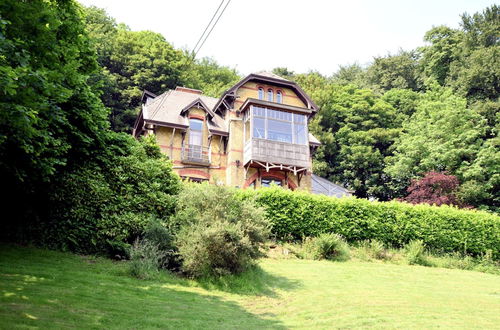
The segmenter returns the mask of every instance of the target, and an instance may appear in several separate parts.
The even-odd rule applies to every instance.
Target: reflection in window
[[[257,138],[304,145],[308,143],[307,122],[306,115],[299,114],[252,106],[251,112],[252,110],[253,130],[252,137]]]
[[[268,95],[267,99],[268,101],[273,102],[273,91],[272,89],[268,89]]]
[[[282,97],[282,93],[281,91],[277,91],[276,96],[276,101],[277,103],[281,103],[283,102]]]
[[[269,187],[273,184],[277,185],[278,186],[282,186],[282,181],[278,179],[274,178],[265,178],[265,177],[261,179],[261,183],[262,187]]]
[[[263,88],[259,88],[258,91],[258,98],[259,100],[263,100],[264,98],[264,90]]]
[[[189,122],[190,126],[189,137],[189,143],[190,145],[194,145],[201,146],[202,144],[202,133],[203,121],[198,119],[190,119]]]
[[[268,119],[268,134],[267,138],[271,140],[275,140],[276,141],[292,143],[292,123],[283,121],[274,120]]]

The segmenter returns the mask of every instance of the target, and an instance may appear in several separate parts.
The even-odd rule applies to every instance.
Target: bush
[[[30,238],[34,241],[48,247],[84,253],[106,253],[108,249],[105,243],[111,241],[132,244],[144,231],[151,218],[166,219],[173,213],[177,194],[180,188],[180,180],[172,170],[171,163],[167,158],[152,151],[153,147],[150,142],[140,142],[124,134],[110,133],[107,142],[107,148],[96,154],[92,162],[87,162],[58,177],[47,193],[49,199],[45,208],[49,210],[47,215],[42,220],[34,219],[32,226],[25,228],[31,229]]]
[[[348,198],[336,198],[304,192],[297,192],[276,188],[240,191],[242,198],[254,198],[257,204],[263,207],[272,224],[272,234],[279,240],[291,238],[298,241],[303,237],[313,237],[326,232],[337,233],[350,242],[358,242],[375,239],[387,246],[401,247],[413,240],[422,240],[426,247],[434,251],[450,253],[455,251],[473,255],[480,255],[489,250],[493,251],[493,259],[500,259],[500,216],[482,211],[460,209],[450,206],[412,205],[400,202],[372,202],[364,199]]]
[[[163,253],[163,257],[160,261],[160,267],[165,269],[174,270],[178,270],[180,266],[178,255],[176,248],[174,244],[174,238],[172,234],[169,229],[167,229],[164,223],[157,219],[152,219],[149,223],[144,232],[144,239],[153,244]]]
[[[304,241],[303,248],[305,253],[308,257],[316,260],[320,260],[324,259],[336,261],[344,261],[349,259],[349,246],[341,236],[336,234],[330,233],[325,233],[327,234],[322,234],[317,237],[308,238]]]
[[[157,245],[145,239],[141,240],[136,240],[130,251],[130,255],[131,259],[129,263],[130,271],[131,275],[140,279],[149,279],[153,278],[158,274],[161,263],[164,258],[163,252],[159,250]]]
[[[248,268],[254,260],[262,255],[259,249],[260,245],[268,238],[268,222],[264,216],[263,210],[257,208],[251,200],[242,200],[237,198],[235,190],[231,188],[205,184],[186,184],[179,196],[177,208],[177,212],[173,218],[172,223],[178,230],[176,237],[176,244],[182,261],[181,270],[187,275],[192,277],[215,276],[238,273]]]
[[[407,244],[405,248],[405,253],[406,259],[409,265],[421,265],[425,266],[429,265],[425,256],[425,247],[423,241],[419,240],[414,240]]]

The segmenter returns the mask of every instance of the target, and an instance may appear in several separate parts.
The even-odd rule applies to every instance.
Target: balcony
[[[311,166],[309,148],[307,145],[290,143],[270,140],[257,138],[252,138],[245,143],[244,152],[244,164],[247,165],[250,163],[260,163],[267,167],[266,169],[275,168],[293,169],[295,172],[299,169],[309,169]]]
[[[211,162],[211,152],[210,147],[206,147],[204,146],[187,144],[182,146],[181,153],[181,161],[186,164],[192,164],[196,165],[209,166]]]

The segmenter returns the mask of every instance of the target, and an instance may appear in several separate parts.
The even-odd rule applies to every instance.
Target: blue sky
[[[300,73],[315,70],[327,75],[336,71],[340,65],[356,63],[367,65],[374,57],[396,52],[400,49],[412,49],[423,45],[423,36],[432,26],[443,25],[457,28],[462,13],[467,12],[471,14],[494,4],[493,0],[421,0],[417,1],[375,0],[322,1],[318,0],[232,0],[222,17],[198,55],[212,57],[221,64],[235,68],[242,74],[283,66]],[[156,0],[79,0],[83,4],[104,8],[119,22],[125,23],[133,30],[150,30],[161,33],[176,47],[192,49],[221,0]]]

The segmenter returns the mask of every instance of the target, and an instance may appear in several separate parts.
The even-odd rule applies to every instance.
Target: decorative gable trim
[[[215,115],[214,112],[199,98],[196,99],[181,110],[180,114],[181,116],[185,116],[185,115],[189,109],[194,108],[198,108],[204,110],[212,119]]]

